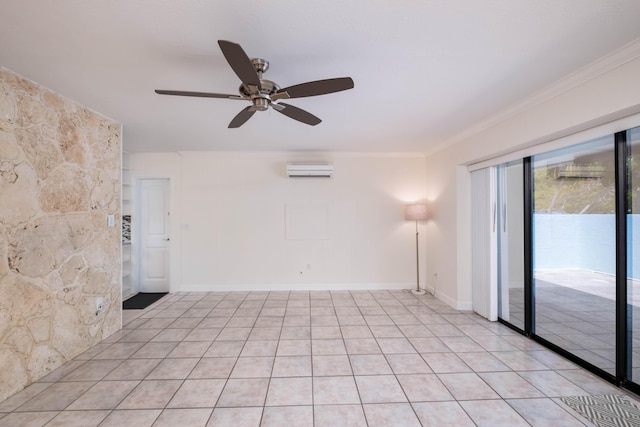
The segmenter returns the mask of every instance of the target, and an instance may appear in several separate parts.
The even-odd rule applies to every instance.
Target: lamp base
[[[422,289],[412,289],[411,292],[412,294],[417,295],[424,295],[426,294],[426,290]]]

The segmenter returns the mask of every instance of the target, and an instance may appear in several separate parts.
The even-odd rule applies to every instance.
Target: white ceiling
[[[443,144],[578,69],[640,37],[640,0],[336,0],[310,1],[276,0],[0,0],[0,64],[124,124],[124,147],[130,151],[239,150],[273,150],[425,152]],[[204,91],[236,94],[240,82],[226,62],[217,45],[218,38],[240,43],[249,56],[267,59],[272,65],[264,77],[284,86],[325,78],[352,76],[356,87],[346,92],[287,101],[324,119],[315,127],[301,124],[272,110],[259,112],[240,129],[227,129],[228,122],[249,103],[234,100],[160,96],[153,89]]]

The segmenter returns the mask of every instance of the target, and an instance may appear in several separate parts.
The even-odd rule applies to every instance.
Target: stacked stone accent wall
[[[35,381],[121,328],[120,268],[120,235],[121,125],[7,70],[0,68],[0,401]],[[106,309],[96,315],[96,300],[99,296],[105,299]],[[116,215],[115,227],[107,227],[108,214]]]

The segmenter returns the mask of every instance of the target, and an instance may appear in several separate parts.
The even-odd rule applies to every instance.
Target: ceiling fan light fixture
[[[268,98],[256,97],[257,98],[253,98],[253,107],[254,111],[265,111],[268,109],[271,102]]]

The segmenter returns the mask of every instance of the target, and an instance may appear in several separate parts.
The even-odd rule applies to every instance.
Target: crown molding
[[[196,156],[209,155],[218,157],[241,158],[269,158],[280,159],[284,158],[294,160],[301,158],[312,158],[314,157],[329,161],[339,158],[418,158],[422,159],[426,158],[426,154],[422,152],[368,152],[364,151],[360,152],[338,151],[306,151],[302,150],[296,151],[218,151],[213,150],[209,151],[181,151],[175,152],[181,156]]]
[[[462,141],[480,132],[492,127],[559,95],[581,85],[640,57],[640,38],[637,38],[608,54],[553,83],[527,98],[470,127],[432,150],[430,154]]]

